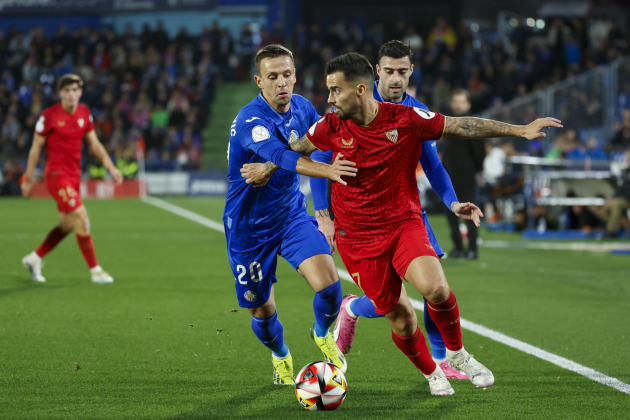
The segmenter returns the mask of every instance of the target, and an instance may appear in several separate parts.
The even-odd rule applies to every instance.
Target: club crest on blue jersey
[[[299,140],[299,135],[297,131],[296,130],[292,130],[290,134],[289,140],[291,144]]]
[[[257,294],[250,290],[248,290],[244,293],[244,297],[247,301],[252,302],[257,298]]]

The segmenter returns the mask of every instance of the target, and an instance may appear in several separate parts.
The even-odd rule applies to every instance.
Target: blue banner
[[[197,10],[209,10],[214,9],[217,5],[217,0],[0,0],[0,12],[5,13],[46,13],[53,12],[58,13],[79,12],[84,13],[107,12],[142,11],[174,11]]]
[[[225,196],[228,188],[227,175],[226,173],[214,172],[192,172],[189,174],[188,195],[196,196]]]

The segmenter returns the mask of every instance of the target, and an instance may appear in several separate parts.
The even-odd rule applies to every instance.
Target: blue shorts
[[[439,244],[433,232],[428,220],[427,216],[426,211],[423,210],[422,213],[424,224],[425,224],[430,243],[433,247],[438,257],[441,258],[444,254],[444,253]]]
[[[289,224],[271,235],[263,237],[249,237],[232,234],[225,223],[225,229],[228,251],[228,257],[235,279],[235,285],[239,306],[245,308],[253,308],[260,307],[268,301],[273,283],[278,282],[276,277],[277,255],[282,256],[296,271],[302,262],[313,256],[321,254],[330,254],[330,247],[324,235],[320,232],[315,218],[310,216],[305,210],[290,220]]]

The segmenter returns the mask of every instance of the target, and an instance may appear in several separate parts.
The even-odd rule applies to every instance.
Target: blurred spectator
[[[594,229],[599,229],[603,227],[603,222],[596,214],[586,207],[582,205],[574,205],[569,207],[565,210],[566,218],[566,225],[563,229],[572,230],[580,230],[587,233]],[[567,195],[568,198],[575,198],[578,196],[571,190]]]
[[[623,170],[617,180],[617,187],[613,197],[606,201],[605,207],[606,213],[606,237],[617,237],[620,221],[624,212],[630,209],[630,149],[625,151],[626,163],[626,169]]]
[[[82,100],[91,110],[95,120],[95,129],[114,161],[125,162],[125,168],[133,166],[135,140],[141,137],[146,139],[148,155],[161,157],[160,164],[154,165],[153,169],[176,169],[177,165],[175,151],[186,142],[186,169],[199,169],[202,144],[200,132],[206,125],[216,82],[217,62],[227,62],[227,55],[232,53],[232,41],[228,32],[217,27],[206,28],[200,37],[191,37],[185,28],[181,28],[174,39],[170,39],[160,23],[154,31],[145,25],[141,36],[136,36],[131,25],[120,35],[111,29],[101,30],[86,27],[69,34],[65,26],[60,26],[52,38],[46,39],[42,28],[33,28],[27,35],[14,28],[5,36],[0,36],[4,47],[0,47],[0,97],[0,158],[25,159],[31,142],[35,123],[41,112],[57,100],[53,89],[55,78],[72,71],[80,74],[86,83]],[[181,140],[175,146],[164,138],[171,132],[180,133]],[[86,166],[94,177],[101,177],[98,166],[91,165],[88,154]],[[249,46],[249,61],[254,46]]]

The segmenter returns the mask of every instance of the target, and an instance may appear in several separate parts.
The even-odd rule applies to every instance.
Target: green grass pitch
[[[249,312],[237,308],[233,277],[228,264],[223,234],[137,200],[87,201],[99,263],[116,278],[113,285],[93,285],[73,235],[69,237],[45,259],[46,284],[33,284],[19,260],[35,248],[56,222],[55,204],[46,200],[0,200],[0,419],[215,419],[307,418],[321,415],[302,410],[291,387],[273,386],[270,354],[251,333]],[[444,260],[445,272],[458,297],[462,317],[619,379],[630,384],[630,257],[590,252],[482,248],[479,261]],[[451,381],[457,394],[451,397],[431,397],[425,379],[394,346],[386,320],[360,320],[355,344],[348,358],[348,396],[339,411],[322,415],[343,419],[464,419],[540,418],[545,419],[629,419],[630,396],[574,373],[464,329],[465,347],[495,372],[496,385],[484,391],[465,381]],[[309,336],[313,293],[306,282],[282,260],[278,265],[277,304],[296,371],[309,362],[323,358]],[[171,198],[170,202],[220,222],[224,200]],[[429,216],[438,238],[449,249],[444,217]],[[482,232],[484,239],[517,239],[511,235]],[[343,292],[360,292],[352,283],[342,281]]]

